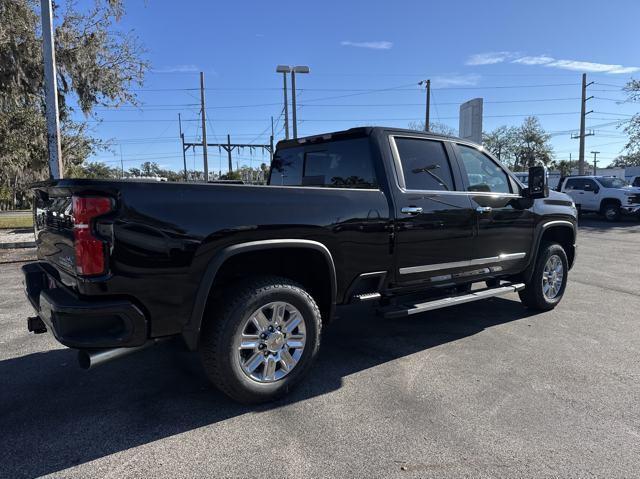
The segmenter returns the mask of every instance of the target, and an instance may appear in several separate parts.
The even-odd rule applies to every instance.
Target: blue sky
[[[432,78],[432,119],[457,128],[459,103],[475,97],[484,97],[484,129],[520,124],[526,115],[537,115],[545,129],[553,133],[553,145],[559,159],[577,158],[578,142],[569,138],[579,125],[580,73],[586,72],[592,84],[589,123],[597,135],[587,138],[587,152],[597,148],[606,164],[624,147],[624,138],[614,122],[637,112],[638,106],[616,103],[625,98],[619,88],[631,77],[640,77],[640,55],[637,45],[637,20],[640,16],[640,2],[552,1],[488,1],[438,2],[415,1],[231,2],[128,0],[127,13],[118,28],[134,31],[146,48],[152,67],[139,94],[140,108],[98,109],[98,117],[104,121],[94,127],[101,137],[114,140],[113,152],[100,152],[93,158],[117,166],[121,150],[127,169],[149,159],[174,170],[183,167],[176,116],[181,112],[187,140],[198,140],[199,70],[205,71],[209,141],[223,141],[229,133],[235,141],[258,143],[269,141],[271,115],[276,121],[277,140],[282,138],[282,76],[274,72],[276,64],[309,65],[312,73],[298,76],[299,136],[370,124],[404,127],[424,117],[424,92],[416,83],[424,78]],[[256,166],[268,157],[245,149],[233,161]],[[210,148],[210,164],[213,171],[226,164],[226,156]],[[203,168],[200,150],[188,154],[188,168]]]

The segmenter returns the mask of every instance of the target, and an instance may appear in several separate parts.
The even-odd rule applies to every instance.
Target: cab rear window
[[[269,184],[274,185],[305,186],[350,188],[376,188],[378,184],[371,156],[371,152],[368,138],[361,138],[335,141],[304,147],[288,148],[278,151],[273,161]]]

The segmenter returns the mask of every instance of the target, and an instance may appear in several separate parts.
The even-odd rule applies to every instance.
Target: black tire
[[[524,290],[519,291],[519,296],[521,301],[527,308],[539,311],[547,311],[555,308],[562,298],[565,291],[568,274],[568,262],[565,250],[557,243],[543,243],[538,254],[534,271]],[[543,291],[543,274],[545,266],[550,257],[556,254],[560,259],[564,272],[560,289],[556,296],[553,298],[546,297]]]
[[[607,221],[612,222],[616,222],[620,220],[621,214],[620,206],[616,203],[612,202],[608,202],[603,205],[600,211]]]
[[[246,404],[256,404],[276,400],[285,394],[306,375],[319,350],[321,329],[321,317],[319,309],[314,300],[300,285],[288,279],[274,276],[263,276],[254,278],[224,292],[224,299],[208,308],[202,330],[199,349],[201,359],[206,375],[217,388],[236,401]],[[245,323],[248,317],[261,306],[276,301],[284,301],[294,306],[302,315],[306,332],[306,339],[302,355],[292,370],[282,378],[272,382],[259,382],[251,378],[243,371],[234,343],[238,331]]]

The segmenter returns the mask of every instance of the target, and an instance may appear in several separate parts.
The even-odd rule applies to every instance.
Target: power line
[[[519,114],[484,115],[484,118],[502,118],[511,117],[534,116],[553,116],[579,114],[580,112],[573,111],[571,112],[542,112],[538,113],[530,112]],[[305,122],[347,121],[388,121],[415,120],[415,118],[376,118],[354,119],[313,119],[306,118]],[[175,120],[165,119],[154,119],[148,120],[128,119],[126,120],[96,120],[96,122],[103,123],[136,123],[140,122],[144,123],[151,122],[175,122]],[[268,120],[252,118],[235,118],[231,119],[227,118],[220,118],[216,121],[233,122],[259,122],[263,123]],[[182,122],[199,122],[199,119],[186,119]],[[440,119],[456,119],[459,117],[443,117]],[[610,113],[601,113],[604,114],[612,114]]]
[[[605,83],[601,82],[594,82],[594,84],[603,86],[616,87],[622,88],[626,87],[626,84],[622,85],[618,84]]]
[[[332,104],[310,105],[305,103],[299,106],[312,107],[392,107],[415,106],[423,107],[425,103],[390,103],[368,104]],[[484,101],[485,104],[500,104],[523,103],[548,102],[559,101],[576,101],[581,99],[578,97],[567,97],[565,98],[557,98],[521,100],[506,100]],[[439,102],[438,105],[452,105],[459,106],[461,102]]]

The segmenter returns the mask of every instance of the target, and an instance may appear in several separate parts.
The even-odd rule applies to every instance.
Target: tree
[[[92,115],[94,105],[119,105],[125,103],[135,103],[135,96],[131,89],[133,84],[141,84],[147,65],[141,58],[142,50],[134,36],[116,30],[115,23],[125,13],[120,0],[94,0],[93,4],[77,7],[74,0],[66,1],[64,9],[57,5],[54,9],[54,17],[58,89],[60,109],[62,155],[66,172],[73,172],[92,152],[105,147],[104,143],[91,135],[86,122],[72,120],[73,109],[78,108],[86,116]],[[44,80],[39,12],[40,1],[34,0],[0,0],[0,118],[0,187],[10,187],[14,192],[14,198],[23,194],[32,181],[46,178],[48,174],[46,132],[44,113]]]
[[[503,163],[511,168],[514,164],[517,142],[518,129],[515,127],[501,126],[488,133],[483,133],[483,145]]]
[[[241,172],[239,171],[232,171],[221,175],[219,180],[242,180]]]
[[[559,171],[561,176],[569,176],[571,173],[572,169],[572,165],[570,161],[566,160],[562,160],[554,163],[555,168]]]
[[[441,134],[449,136],[457,136],[457,132],[455,129],[444,123],[438,122],[430,122],[430,132],[435,133]],[[409,122],[408,128],[413,130],[420,131],[425,131],[425,122],[421,121],[415,122]]]
[[[616,158],[614,160],[608,167],[610,168],[621,167],[640,166],[640,151],[635,152],[627,154],[620,155]]]
[[[629,136],[625,149],[632,158],[631,159],[637,158],[640,154],[640,113],[636,113],[629,121],[624,130]],[[627,84],[624,89],[627,95],[627,101],[635,103],[640,103],[640,80],[636,79],[631,79]]]
[[[546,166],[552,161],[553,149],[549,142],[550,136],[545,131],[536,117],[530,116],[525,119],[522,125],[516,129],[515,138],[515,147],[514,154],[515,160],[513,168],[516,171],[534,166],[539,162]]]
[[[71,176],[79,178],[87,178],[98,179],[102,178],[106,179],[113,178],[121,178],[121,172],[119,168],[110,167],[101,162],[89,162],[84,164],[71,166],[69,170],[71,174]]]

